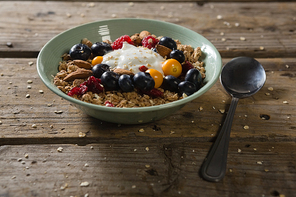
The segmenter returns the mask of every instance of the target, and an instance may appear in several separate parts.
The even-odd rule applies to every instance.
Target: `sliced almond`
[[[64,82],[65,81],[67,82],[72,81],[76,79],[82,79],[87,78],[92,75],[93,75],[93,72],[91,70],[81,69],[77,69],[77,70],[71,73],[64,78]]]
[[[134,73],[128,70],[123,69],[119,68],[117,68],[112,71],[120,75],[126,74],[129,75],[134,75]]]
[[[80,68],[89,69],[93,68],[92,67],[92,66],[89,62],[81,60],[73,60],[73,63]]]
[[[169,56],[169,54],[170,54],[172,50],[171,49],[159,44],[157,44],[156,47],[158,53],[163,57]]]

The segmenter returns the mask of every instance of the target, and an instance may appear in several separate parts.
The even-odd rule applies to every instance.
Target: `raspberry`
[[[162,92],[159,90],[155,88],[151,89],[153,90],[147,91],[142,90],[142,93],[145,94],[146,94],[154,98],[161,97],[163,97],[163,92]]]
[[[73,87],[68,93],[67,95],[69,96],[80,95],[80,87]]]
[[[128,43],[133,45],[134,44],[130,37],[128,35],[124,35],[118,38],[113,42],[111,46],[112,46],[113,50],[121,49],[123,45],[123,42],[128,42]]]
[[[142,46],[143,46],[150,49],[153,48],[155,48],[156,44],[160,41],[154,37],[150,35],[142,39]]]
[[[105,101],[105,103],[104,103],[106,107],[114,107],[114,105],[109,101]]]
[[[87,86],[89,89],[91,91],[95,93],[98,93],[103,92],[103,88],[104,89],[101,83],[100,84],[100,80],[99,80],[93,76],[90,76],[87,82]]]
[[[187,71],[195,67],[189,62],[187,61],[186,60],[184,64],[182,64],[182,73],[185,74],[187,73]]]
[[[148,68],[147,67],[143,65],[144,66],[139,67],[139,70],[142,72],[144,72],[148,70]]]

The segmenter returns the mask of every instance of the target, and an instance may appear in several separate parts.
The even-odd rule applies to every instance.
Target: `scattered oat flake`
[[[200,107],[199,110],[202,111],[203,109],[203,107]]]
[[[12,179],[15,179],[16,177],[17,176],[12,176]]]
[[[138,130],[138,132],[143,133],[144,131],[144,129],[142,128]]]
[[[25,158],[28,158],[30,156],[27,154],[25,154]]]
[[[265,173],[266,172],[270,171],[268,169],[264,169]]]
[[[238,27],[240,26],[240,23],[235,23],[235,26]]]
[[[148,164],[145,165],[146,168],[150,168],[150,165]]]
[[[39,93],[42,94],[45,92],[43,90],[39,90]]]
[[[32,128],[37,128],[37,125],[36,124],[32,124]]]
[[[288,104],[288,101],[283,101],[283,104]]]
[[[133,189],[136,188],[136,185],[133,185],[132,187]]]
[[[241,42],[242,41],[245,41],[247,39],[244,37],[240,37]]]
[[[0,125],[2,125],[2,121],[0,121]]]
[[[148,151],[149,151],[149,147],[146,147],[145,150]]]
[[[88,187],[90,185],[89,182],[85,181],[86,182],[83,182],[79,185],[82,187]]]
[[[222,15],[217,15],[217,19],[219,20],[223,18]]]
[[[241,149],[238,149],[238,153],[241,153]]]
[[[81,132],[79,132],[79,137],[85,137],[87,135],[85,133]]]
[[[26,94],[26,98],[30,98],[30,94]]]
[[[221,41],[224,42],[226,41],[226,38],[222,38]]]
[[[260,165],[264,164],[263,163],[263,161],[257,161],[256,163]]]
[[[268,87],[269,92],[270,91],[273,91],[274,90],[273,87]]]
[[[266,96],[270,96],[270,93],[265,93]]]
[[[57,148],[58,153],[59,152],[62,152],[64,150],[62,149],[64,148],[61,147]]]
[[[174,134],[175,132],[174,131],[170,131],[170,134]]]
[[[86,162],[84,166],[86,167],[89,167],[89,164],[87,163]]]
[[[62,114],[64,112],[60,110],[58,111],[54,111],[54,113],[58,114]]]
[[[231,169],[229,169],[229,172],[233,172],[233,170]]]
[[[247,125],[246,124],[243,128],[247,130],[248,128],[249,130],[249,126]]]
[[[68,186],[68,184],[66,182],[64,185],[60,187],[61,190],[65,190]]]
[[[134,3],[133,2],[129,2],[129,6],[132,7],[134,6]]]
[[[27,89],[31,89],[33,87],[29,85],[28,84]]]
[[[22,161],[22,158],[18,158],[17,161],[20,162]]]
[[[256,148],[252,149],[255,151],[258,149]]]
[[[286,68],[289,68],[289,65],[285,65]]]
[[[223,114],[225,113],[225,109],[219,109],[219,111],[222,115]]]
[[[262,46],[259,47],[260,50],[264,50],[265,48]]]
[[[116,18],[118,16],[116,14],[112,14],[111,16],[112,18]]]
[[[134,149],[134,152],[138,151],[136,150],[138,149]]]
[[[28,62],[29,66],[32,66],[34,63],[35,62]]]
[[[31,80],[27,80],[28,85],[29,84],[33,83],[33,81]]]

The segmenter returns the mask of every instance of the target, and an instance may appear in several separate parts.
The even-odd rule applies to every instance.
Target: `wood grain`
[[[232,2],[220,3],[212,2],[201,5],[191,2],[133,2],[135,3],[123,2],[114,3],[106,2],[87,2],[83,3],[79,2],[56,2],[48,1],[44,2],[34,1],[16,2],[0,1],[0,11],[1,15],[6,17],[0,20],[0,57],[36,57],[43,45],[56,35],[68,29],[78,25],[99,20],[118,18],[145,18],[165,21],[181,25],[201,34],[211,41],[217,48],[223,57],[232,57],[244,55],[267,58],[272,57],[294,57],[296,50],[296,34],[295,3],[289,2],[234,3]],[[11,42],[14,47],[7,47],[6,42]],[[217,19],[218,14],[223,18]]]
[[[296,156],[295,152],[296,146],[295,142],[242,142],[230,142],[227,171],[225,179],[218,183],[206,182],[199,178],[198,171],[210,146],[209,142],[187,142],[185,138],[166,142],[148,140],[141,143],[130,139],[127,143],[118,140],[108,143],[91,144],[86,146],[81,146],[61,144],[51,145],[1,146],[0,151],[1,155],[0,162],[1,167],[0,196],[82,196],[87,195],[92,196],[184,196],[188,197],[203,196],[238,196],[242,197],[253,196],[294,196],[296,176]],[[79,186],[83,182],[88,182],[90,186],[84,187]],[[62,152],[56,151],[60,147],[64,148]]]
[[[115,2],[110,0],[88,2],[76,1],[1,1],[0,2],[0,175],[0,197],[29,196],[45,197],[54,196],[123,196],[142,196],[181,197],[212,196],[226,197],[273,196],[287,197],[295,196],[296,190],[296,111],[296,93],[294,89],[296,77],[296,34],[295,1],[211,0],[182,1],[168,0],[135,1],[119,0]],[[145,18],[166,21],[184,26],[203,35],[213,43],[222,55],[224,64],[234,57],[241,55],[255,57],[263,66],[268,77],[263,89],[253,96],[239,101],[234,118],[231,135],[226,176],[220,183],[212,183],[204,181],[199,176],[199,169],[225,119],[231,98],[225,91],[219,81],[206,93],[169,117],[150,123],[139,125],[120,125],[103,122],[88,116],[47,89],[38,76],[36,69],[36,58],[43,45],[56,35],[78,25],[99,20],[128,17],[133,18]],[[79,186],[84,182],[90,183],[85,187]],[[56,151],[60,147],[64,149],[60,152]]]
[[[50,91],[41,81],[36,71],[35,59],[1,59],[0,70],[0,83],[1,87],[0,92],[0,119],[2,123],[0,127],[1,144],[14,143],[72,143],[87,143],[118,138],[124,139],[129,137],[150,138],[175,138],[179,137],[194,138],[200,141],[211,141],[220,128],[229,106],[231,98],[224,90],[219,81],[205,94],[188,104],[181,110],[166,118],[155,122],[141,125],[120,125],[103,122],[85,115],[76,108]],[[241,141],[248,139],[256,141],[276,141],[280,140],[289,141],[294,141],[296,136],[295,111],[295,92],[293,88],[296,72],[295,58],[273,58],[271,59],[258,59],[265,68],[267,75],[267,81],[263,88],[252,97],[240,100],[236,112],[231,137]],[[79,138],[79,132],[85,133],[87,137]],[[32,80],[33,84],[27,84],[27,80]],[[224,64],[231,59],[223,59]],[[249,126],[248,130],[244,129],[245,125]],[[25,98],[28,93],[31,98]],[[34,123],[37,128],[31,128]],[[55,113],[59,111],[63,112],[61,114]],[[43,90],[42,95],[38,90]],[[144,132],[138,132],[144,128]],[[40,138],[46,140],[40,142]],[[35,63],[30,67],[31,62]],[[33,88],[28,89],[29,85]]]

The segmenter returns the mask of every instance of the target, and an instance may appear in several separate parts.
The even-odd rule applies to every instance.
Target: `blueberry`
[[[102,74],[107,71],[110,71],[110,69],[109,65],[105,64],[98,64],[92,67],[92,69],[93,75],[97,78],[101,78]]]
[[[176,43],[172,38],[168,37],[163,37],[159,40],[159,44],[171,49],[172,50],[177,49],[177,45]]]
[[[195,84],[197,90],[200,89],[200,88],[202,84],[202,77],[200,71],[195,68],[191,68],[193,69],[188,70],[185,76],[185,81],[189,81]]]
[[[148,91],[153,89],[155,85],[155,81],[154,80],[149,73],[143,72],[139,72],[135,74],[133,78],[134,85],[135,87],[141,89],[139,90],[144,90]]]
[[[107,71],[103,73],[101,77],[101,82],[106,90],[117,90],[119,88],[118,83],[119,75],[116,73],[111,71]]]
[[[158,53],[157,49],[156,48],[152,48],[152,51],[156,53]]]
[[[188,96],[194,93],[195,91],[196,93],[196,88],[194,83],[187,81],[183,81],[181,82],[180,82],[178,86],[180,95],[182,95],[184,93]]]
[[[107,44],[109,43],[101,42],[98,42],[94,43],[91,47],[92,52],[94,56],[102,56],[106,54],[108,52],[113,50],[111,46],[112,45]]]
[[[182,64],[185,60],[185,57],[183,51],[178,50],[175,50],[171,51],[171,52],[169,56],[170,58],[175,59],[180,63]]]
[[[77,59],[86,61],[90,57],[91,53],[91,49],[86,45],[82,44],[77,44],[73,46],[72,47],[69,52],[70,57],[74,60],[76,60]]]
[[[164,89],[174,92],[178,92],[178,84],[180,83],[180,79],[177,78],[171,75],[168,75],[164,77],[163,84],[162,84]]]
[[[119,87],[120,87],[122,91],[126,92],[130,92],[134,90],[134,86],[132,81],[132,77],[131,79],[130,75],[128,75],[124,74],[120,76],[118,80]]]

